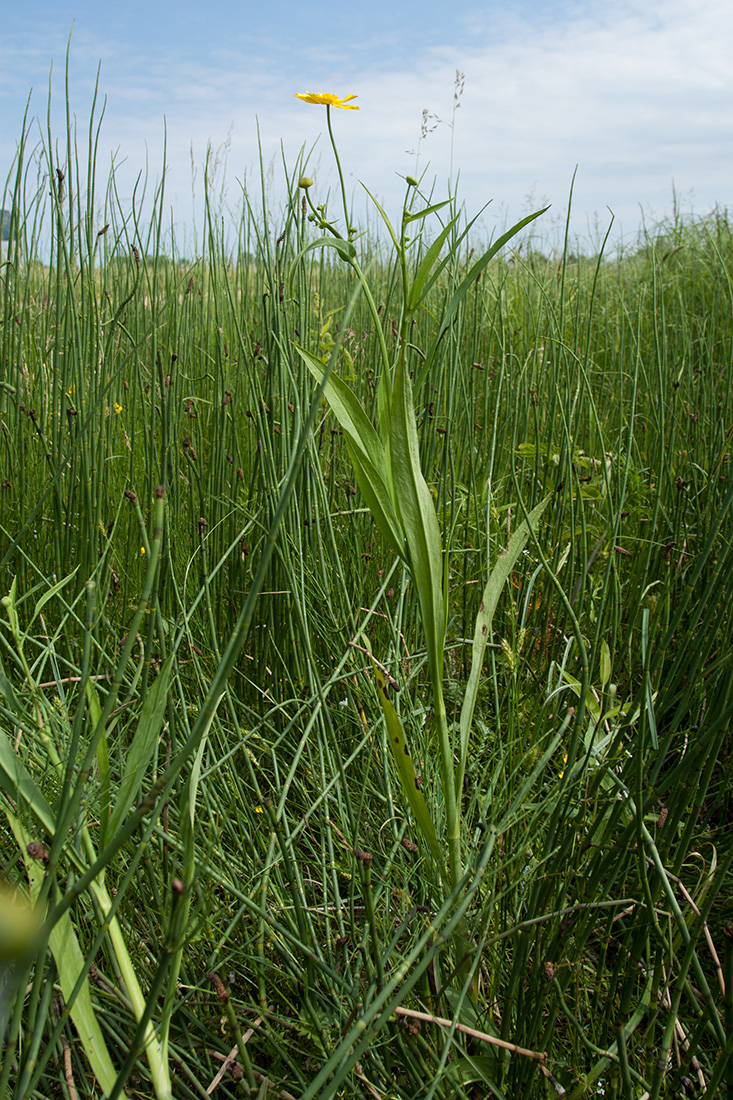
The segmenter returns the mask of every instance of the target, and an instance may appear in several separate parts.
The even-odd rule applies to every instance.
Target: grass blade
[[[441,850],[427,804],[420,788],[402,723],[390,698],[384,674],[376,662],[372,659],[379,698],[385,720],[390,746],[397,769],[402,789],[415,818],[416,823],[431,854],[441,868],[443,863]]]
[[[54,925],[49,936],[49,945],[55,960],[62,992],[91,1068],[99,1085],[107,1096],[112,1092],[117,1076],[92,1003],[89,980],[85,977],[72,1003],[71,998],[84,966],[84,957],[75,934],[70,913],[66,911]],[[31,841],[31,837],[17,818],[6,810],[6,816],[22,852],[31,888],[31,898],[35,902],[40,892],[45,876],[45,868],[43,864],[27,855],[27,848]]]
[[[466,766],[470,734],[486,647],[490,636],[492,622],[502,591],[526,544],[532,528],[538,523],[552,496],[548,494],[516,529],[510,539],[506,550],[498,556],[484,590],[476,620],[472,651],[471,668],[460,714],[460,747],[459,764],[456,774],[456,795],[460,793]]]
[[[360,489],[380,531],[393,550],[401,557],[406,556],[403,531],[394,506],[387,460],[384,447],[375,429],[355,395],[338,376],[331,373],[324,387],[324,395],[345,434],[350,455]],[[326,369],[319,359],[304,349],[296,347],[316,381],[322,384]]]
[[[165,715],[172,668],[172,657],[168,657],[162,666],[158,675],[146,694],[134,738],[125,756],[125,765],[116,800],[102,836],[102,846],[107,837],[114,834],[136,800],[143,784],[148,766],[153,756]],[[102,737],[99,744],[106,740]]]

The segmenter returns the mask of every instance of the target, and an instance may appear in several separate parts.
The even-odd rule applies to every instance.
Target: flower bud
[[[302,189],[306,190],[312,186],[314,182],[310,177],[304,176],[300,178],[298,183],[298,187]]]
[[[407,185],[410,187],[418,187],[418,181],[413,175],[409,175],[405,177]]]

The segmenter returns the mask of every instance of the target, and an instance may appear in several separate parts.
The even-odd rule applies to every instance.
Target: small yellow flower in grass
[[[567,763],[568,758],[568,754],[566,752],[563,757],[563,764],[566,765]],[[564,767],[559,773],[559,778],[563,778],[564,774]]]
[[[262,814],[264,813],[264,810],[262,806],[258,806],[256,807],[255,808],[255,813]]]
[[[144,556],[146,552],[144,546],[141,546],[140,551],[141,556]]]
[[[332,93],[307,93],[295,93],[295,97],[312,104],[338,107],[344,109],[354,109],[359,110],[359,107],[350,103],[350,101],[358,97],[353,94],[342,97]]]
[[[116,401],[114,407],[115,415],[119,415],[122,411],[123,407],[117,402]]]

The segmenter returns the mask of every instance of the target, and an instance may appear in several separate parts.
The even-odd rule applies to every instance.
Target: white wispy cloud
[[[337,112],[334,121],[347,179],[355,189],[360,178],[394,210],[404,190],[399,175],[413,170],[423,108],[442,120],[421,144],[421,164],[444,190],[451,171],[460,173],[459,193],[472,213],[493,197],[494,203],[483,219],[487,229],[525,212],[529,201],[553,203],[547,230],[563,218],[572,174],[578,165],[573,225],[582,236],[595,213],[606,223],[610,206],[625,233],[636,232],[642,210],[652,220],[670,210],[673,183],[682,201],[702,214],[715,203],[729,204],[733,164],[733,79],[726,50],[733,31],[733,11],[724,0],[700,0],[694,10],[684,0],[645,1],[608,8],[595,2],[561,7],[553,18],[522,18],[513,11],[494,21],[469,13],[463,24],[471,43],[460,48],[448,42],[414,52],[399,62],[365,42],[347,53],[334,44],[303,43],[297,51],[283,43],[268,46],[260,31],[183,52],[173,39],[162,46],[143,38],[134,44],[75,29],[71,51],[72,106],[84,126],[98,60],[102,59],[101,88],[108,98],[101,149],[118,151],[120,189],[127,195],[147,156],[154,175],[162,166],[164,122],[167,134],[168,197],[182,223],[191,217],[191,148],[200,170],[208,146],[226,146],[230,199],[236,199],[236,178],[253,177],[258,154],[256,116],[265,164],[279,162],[281,141],[290,162],[321,133],[318,186],[330,171],[323,110],[294,100],[293,91],[307,89],[358,93],[361,112]],[[47,73],[51,48],[55,51],[57,107],[62,107],[62,67],[58,28],[35,26],[32,38],[0,45],[0,90],[6,102],[20,102],[28,74]],[[0,130],[0,155],[8,165],[17,136],[7,109]],[[465,72],[465,88],[453,120],[455,70]],[[44,115],[46,90],[41,82],[34,107]]]

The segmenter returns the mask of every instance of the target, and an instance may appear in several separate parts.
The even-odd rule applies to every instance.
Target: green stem
[[[149,1013],[148,1005],[137,976],[123,933],[116,915],[109,917],[113,904],[104,882],[104,871],[89,885],[108,925],[109,937],[133,1012],[138,1023]],[[167,1059],[163,1058],[152,1022],[148,1018],[144,1033],[144,1044],[157,1100],[168,1100],[172,1095]],[[82,838],[87,855],[92,862],[96,854],[89,834],[85,828]]]
[[[384,434],[385,446],[388,440],[387,426],[389,422],[389,412],[391,405],[391,398],[393,374],[382,321],[370,288],[364,273],[356,260],[352,260],[350,264],[358,279],[365,297],[375,325],[383,366],[382,374],[379,385],[380,404],[379,427]]]
[[[461,848],[461,819],[455,787],[455,776],[453,766],[453,753],[441,680],[433,684],[435,707],[435,717],[446,823],[446,835],[448,846],[448,869],[449,889],[455,890],[463,875],[463,868]],[[465,929],[465,923],[461,922],[456,930],[455,943],[455,973],[461,979],[465,977],[468,965],[469,944]]]
[[[328,131],[336,162],[339,177],[346,227],[348,236],[351,236],[351,230],[348,211],[348,207],[344,180],[338,152],[332,128],[330,110],[330,103],[326,107]]]
[[[446,819],[446,833],[448,846],[449,883],[453,890],[463,875],[460,839],[460,818],[455,788],[455,779],[453,767],[453,753],[442,686],[442,682],[433,682],[435,713],[435,720],[439,753],[440,769]]]
[[[385,377],[391,379],[390,366],[391,362],[385,339],[381,318],[365,274],[356,260],[352,259],[347,261],[356,275],[367,302],[375,327],[378,339]],[[345,240],[336,227],[326,220],[321,211],[315,207],[308,191],[306,191],[306,201],[320,228],[329,232],[337,239]],[[341,173],[337,154],[337,164]]]

